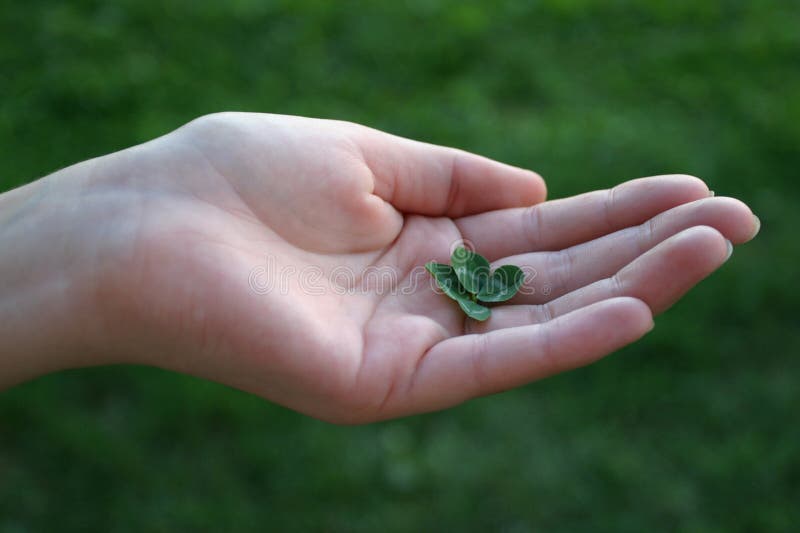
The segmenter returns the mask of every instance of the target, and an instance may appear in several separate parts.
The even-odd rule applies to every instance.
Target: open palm
[[[175,132],[128,151],[128,171],[111,185],[123,200],[126,223],[108,265],[127,264],[126,276],[109,267],[97,283],[109,314],[122,318],[126,329],[115,336],[115,347],[125,358],[205,377],[247,390],[319,418],[340,422],[361,422],[438,409],[588,363],[639,338],[652,327],[652,314],[663,310],[728,259],[728,242],[741,243],[755,235],[757,222],[744,204],[733,199],[711,198],[703,181],[687,176],[665,176],[631,181],[613,189],[544,203],[545,188],[538,175],[457,150],[410,141],[350,123],[261,114],[227,113],[204,117]],[[421,266],[430,259],[446,263],[454,245],[466,242],[498,266],[507,263],[522,265],[529,273],[523,293],[493,310],[492,318],[481,324],[465,318],[456,303],[437,293]]]

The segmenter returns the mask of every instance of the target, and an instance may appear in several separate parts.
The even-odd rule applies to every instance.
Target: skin
[[[478,396],[495,393],[592,362],[644,336],[652,327],[654,318],[727,260],[731,245],[746,242],[757,234],[759,223],[746,205],[731,198],[712,197],[701,179],[678,175],[636,179],[612,189],[545,203],[545,184],[537,174],[457,150],[412,141],[350,123],[265,114],[225,113],[205,116],[148,143],[78,164],[0,196],[0,389],[64,368],[123,363],[152,365],[225,383],[321,419],[338,423],[361,423],[445,408]],[[429,260],[447,262],[453,246],[465,239],[497,266],[510,263],[534,269],[538,273],[512,301],[493,309],[492,317],[482,324],[465,318],[456,303],[433,290],[428,278],[414,271]],[[401,291],[343,282],[340,272],[362,273],[369,267],[388,268]],[[304,269],[316,272],[313,290],[296,274]],[[282,274],[285,286],[264,290]]]

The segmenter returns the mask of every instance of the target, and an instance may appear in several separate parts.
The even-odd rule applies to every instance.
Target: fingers
[[[590,363],[640,338],[652,328],[652,318],[649,308],[643,302],[630,298],[618,298],[604,301],[568,314],[544,324],[531,325],[451,338],[436,345],[426,354],[418,367],[409,389],[409,407],[417,412],[444,408],[474,397],[498,392]]]
[[[644,252],[678,232],[694,226],[709,226],[717,229],[727,239],[737,244],[750,240],[758,230],[757,220],[746,205],[732,198],[715,197],[684,204],[669,210],[638,226],[624,229],[597,239],[557,252],[540,252],[504,258],[492,264],[493,268],[506,264],[515,264],[536,272],[536,276],[526,281],[526,285],[512,303],[536,304],[545,302],[589,284],[612,275]]]
[[[425,215],[455,217],[492,210],[531,205],[543,201],[546,195],[546,188],[543,179],[536,173],[504,164],[460,150],[418,142],[366,128],[357,138],[364,159],[375,177],[374,194],[388,202],[400,211]]]
[[[722,234],[710,227],[701,226],[688,229],[666,240],[625,267],[613,276],[596,282],[543,305],[512,305],[493,308],[491,319],[482,324],[469,322],[470,331],[483,332],[545,322],[607,299],[621,297],[633,297],[646,303],[654,315],[661,313],[672,305],[694,286],[727,261],[731,248]]]
[[[597,191],[561,200],[550,201],[531,207],[510,209],[460,218],[456,222],[464,238],[473,244],[478,252],[492,260],[511,255],[534,251],[549,250],[559,250],[633,225],[640,224],[661,212],[681,204],[708,197],[709,193],[707,186],[698,178],[681,175],[670,175],[638,179],[627,182],[608,190]]]

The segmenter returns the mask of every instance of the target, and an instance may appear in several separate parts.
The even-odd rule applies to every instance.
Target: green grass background
[[[736,250],[731,261],[662,318],[647,339],[593,366],[444,412],[360,427],[335,427],[225,387],[152,369],[122,367],[73,371],[46,377],[0,394],[0,532],[79,531],[610,531],[795,531],[800,521],[800,348],[798,305],[800,122],[800,2],[787,0],[642,2],[614,0],[324,2],[320,0],[33,1],[3,4],[0,15],[0,188],[5,190],[77,161],[130,146],[166,132],[199,115],[220,110],[248,110],[347,119],[422,140],[461,147],[543,173],[555,198],[646,175],[675,172],[701,175],[717,193],[748,201],[764,224],[759,239]]]

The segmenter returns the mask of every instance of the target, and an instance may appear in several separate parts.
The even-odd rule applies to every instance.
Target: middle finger
[[[493,269],[508,263],[518,265],[528,272],[525,283],[518,294],[508,303],[525,304],[541,304],[599,280],[610,276],[629,263],[664,240],[688,228],[695,226],[709,226],[717,230],[732,243],[739,244],[750,240],[757,231],[757,222],[749,208],[743,203],[732,198],[716,197],[696,201],[673,208],[638,226],[624,229],[597,239],[556,252],[538,252],[507,257],[492,263]]]

